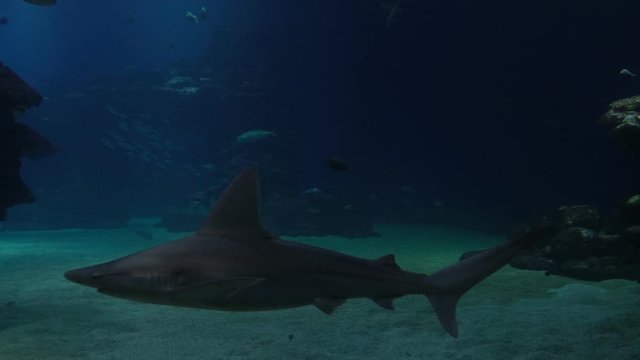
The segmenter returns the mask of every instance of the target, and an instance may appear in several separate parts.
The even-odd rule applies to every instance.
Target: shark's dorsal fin
[[[386,267],[400,270],[400,268],[397,264],[395,260],[395,256],[393,254],[389,254],[380,257],[374,260],[376,263]]]
[[[215,207],[210,213],[202,226],[198,232],[199,235],[212,236],[223,236],[228,238],[246,240],[272,239],[273,237],[269,232],[264,229],[260,215],[260,192],[259,181],[256,168],[252,168],[244,171],[235,178],[221,195]]]

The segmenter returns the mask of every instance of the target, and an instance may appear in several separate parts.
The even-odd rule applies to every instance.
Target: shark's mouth
[[[158,293],[125,288],[104,287],[100,287],[96,289],[99,293],[113,297],[134,301],[138,302],[158,304],[166,304],[165,293]]]
[[[99,287],[96,292],[106,295],[117,297],[124,297],[124,294],[128,293],[125,291],[119,291],[113,288],[105,287]]]
[[[144,294],[139,291],[128,291],[125,289],[119,289],[108,287],[101,287],[97,288],[97,292],[106,295],[114,297],[121,298],[129,300],[144,302],[149,302],[148,297],[149,299],[149,294]]]

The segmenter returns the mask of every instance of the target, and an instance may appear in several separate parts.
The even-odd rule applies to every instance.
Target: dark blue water
[[[300,191],[316,185],[364,207],[372,197],[380,200],[374,211],[380,219],[411,217],[398,209],[403,186],[411,188],[412,206],[426,208],[436,200],[459,210],[459,217],[487,216],[515,221],[531,212],[570,203],[592,203],[610,210],[639,181],[637,167],[614,146],[597,120],[612,100],[633,94],[640,84],[634,79],[618,75],[619,69],[640,63],[640,50],[630,45],[634,27],[633,11],[638,5],[624,0],[604,6],[595,2],[546,5],[532,2],[493,4],[459,1],[442,3],[406,1],[390,20],[389,4],[358,1],[263,2],[259,1],[187,1],[183,2],[121,1],[90,3],[63,1],[53,7],[36,7],[17,1],[0,4],[0,14],[10,20],[0,28],[1,58],[49,99],[25,118],[58,144],[62,152],[36,166],[26,165],[27,179],[48,198],[53,181],[47,177],[53,167],[60,173],[79,172],[88,192],[114,191],[127,200],[150,189],[163,192],[164,199],[185,197],[185,187],[204,187],[211,178],[179,176],[175,163],[197,167],[211,163],[220,167],[230,160],[221,154],[239,133],[259,127],[274,131],[279,141],[271,150],[287,170],[288,190]],[[117,121],[105,110],[108,106],[129,116],[143,112],[149,115],[144,122],[179,143],[184,151],[173,155],[175,164],[156,172],[157,179],[145,178],[151,171],[99,143]],[[230,89],[253,81],[263,93],[250,100],[230,101],[202,92],[194,96],[164,96],[148,92],[128,93],[133,87],[155,86],[181,71],[226,78]],[[327,170],[323,163],[330,155],[345,158],[354,170],[344,176]],[[196,24],[185,17],[186,10],[196,13],[201,6],[207,7],[207,18]]]
[[[0,11],[0,59],[43,95],[45,101],[19,118],[51,141],[59,151],[38,161],[23,160],[22,176],[37,198],[35,203],[12,207],[2,225],[5,291],[0,293],[0,335],[14,358],[159,358],[203,358],[203,354],[228,358],[334,358],[397,358],[410,356],[463,359],[530,358],[583,358],[589,354],[616,354],[617,358],[637,359],[637,283],[619,280],[596,284],[513,269],[502,270],[493,286],[481,287],[461,305],[462,328],[474,330],[466,340],[450,344],[433,318],[429,328],[413,311],[427,307],[424,298],[407,300],[407,310],[394,319],[365,306],[355,307],[335,322],[304,312],[217,316],[120,302],[77,288],[62,278],[62,271],[114,258],[176,238],[173,233],[195,230],[228,182],[243,169],[257,165],[262,182],[264,223],[278,235],[335,236],[300,240],[371,258],[394,252],[404,256],[400,267],[425,273],[454,262],[462,252],[495,244],[517,224],[563,205],[591,204],[607,219],[591,224],[595,234],[630,236],[635,220],[612,217],[621,202],[639,190],[640,167],[598,121],[611,102],[640,92],[640,49],[637,45],[639,1],[540,1],[314,0],[183,0],[59,0],[55,6],[34,6],[18,0],[3,0]],[[618,267],[632,264],[634,246],[624,243],[631,250],[628,258],[617,248]],[[633,269],[625,268],[622,278],[633,279]],[[620,75],[625,67],[639,77]],[[47,341],[32,341],[47,332]]]

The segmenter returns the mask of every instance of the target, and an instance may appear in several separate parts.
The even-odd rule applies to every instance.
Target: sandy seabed
[[[442,330],[425,296],[409,296],[395,301],[396,311],[383,310],[368,299],[350,300],[329,317],[312,307],[267,312],[233,313],[142,304],[100,295],[92,289],[76,285],[63,278],[63,271],[110,260],[179,237],[159,229],[147,228],[154,240],[143,239],[133,231],[145,227],[144,223],[117,230],[75,230],[24,232],[0,232],[0,360],[71,359],[354,359],[526,359],[530,360],[579,359],[640,359],[640,284],[627,281],[582,282],[506,267],[473,289],[461,299],[458,309],[460,337],[454,340]],[[370,258],[393,253],[402,269],[428,273],[455,261],[463,251],[495,245],[504,238],[453,229],[419,226],[379,225],[380,238],[350,239],[335,237],[287,238]]]

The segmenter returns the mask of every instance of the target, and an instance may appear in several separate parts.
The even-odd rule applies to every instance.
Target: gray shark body
[[[271,235],[262,225],[259,213],[259,185],[256,170],[247,170],[238,176],[226,190],[200,230],[193,235],[102,264],[69,271],[64,275],[71,281],[96,288],[100,293],[141,302],[187,307],[237,311],[269,310],[313,305],[329,315],[348,298],[370,298],[383,308],[393,309],[393,299],[406,295],[418,294],[427,296],[445,330],[455,338],[458,334],[455,313],[457,301],[466,291],[507,263],[520,249],[529,245],[539,237],[536,232],[528,231],[506,243],[484,251],[472,257],[441,270],[429,276],[401,270],[391,254],[371,261],[325,249],[283,240]]]

